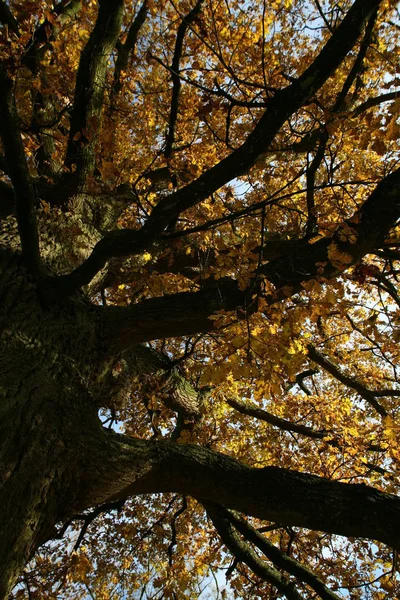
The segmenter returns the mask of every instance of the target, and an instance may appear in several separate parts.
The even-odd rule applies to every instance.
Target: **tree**
[[[1,282],[0,585],[0,598],[145,598],[196,598],[219,569],[227,569],[232,594],[242,598],[388,598],[400,594],[396,557],[400,546],[398,359],[400,299],[397,287],[400,207],[398,49],[399,13],[394,0],[279,0],[247,3],[242,0],[144,0],[140,3],[117,0],[1,0],[0,135]]]

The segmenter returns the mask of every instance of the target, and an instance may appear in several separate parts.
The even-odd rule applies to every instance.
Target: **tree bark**
[[[70,514],[80,493],[79,464],[87,435],[93,430],[100,427],[96,406],[96,379],[93,375],[101,363],[96,326],[96,310],[77,297],[64,306],[48,310],[43,309],[34,285],[27,275],[19,255],[3,251],[0,254],[1,279],[0,286],[0,396],[0,514],[0,598],[6,598],[23,567],[39,546],[53,535],[55,524]]]
[[[177,492],[192,496],[202,501],[211,501],[252,516],[277,522],[346,536],[368,538],[384,542],[396,549],[400,549],[400,499],[396,496],[383,493],[363,484],[346,484],[295,471],[276,467],[252,468],[230,457],[203,447],[192,445],[181,445],[163,440],[149,441],[132,439],[111,432],[107,434],[108,442],[93,439],[91,470],[84,478],[91,483],[87,488],[88,495],[82,502],[88,506],[127,497],[131,495],[161,492]]]
[[[44,306],[37,292],[37,286],[27,272],[20,253],[16,247],[12,250],[0,250],[0,447],[0,598],[7,598],[21,571],[40,545],[55,535],[55,526],[92,505],[88,488],[93,484],[93,457],[108,455],[110,443],[98,417],[98,407],[107,405],[106,393],[111,398],[123,384],[112,375],[112,369],[121,356],[121,351],[112,352],[104,343],[104,331],[100,308],[92,305],[81,295],[75,295],[62,304],[51,307]],[[200,396],[169,364],[148,348],[137,348],[131,353],[137,377],[161,377],[163,400],[182,416],[198,418],[200,414]],[[1,236],[12,244],[15,228],[10,226]],[[141,474],[144,465],[136,458],[129,468]],[[115,475],[112,469],[100,476],[111,484]]]

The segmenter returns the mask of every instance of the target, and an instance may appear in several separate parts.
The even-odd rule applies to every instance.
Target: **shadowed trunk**
[[[96,348],[97,336],[93,309],[80,300],[74,299],[62,307],[46,310],[40,304],[35,287],[29,280],[18,256],[1,252],[0,321],[1,339],[0,362],[1,402],[0,407],[0,511],[2,515],[0,539],[0,598],[6,598],[17,576],[38,547],[53,534],[55,524],[71,512],[83,482],[79,478],[80,462],[85,439],[93,429],[99,427],[95,398],[89,391],[89,384],[96,389],[92,375],[99,360]]]

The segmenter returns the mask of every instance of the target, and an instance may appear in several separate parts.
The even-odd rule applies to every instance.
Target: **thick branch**
[[[67,21],[72,18],[80,11],[82,0],[63,0],[54,7],[51,15],[38,25],[29,41],[25,46],[26,50],[21,58],[21,63],[35,75],[40,75],[40,89],[35,86],[31,88],[32,114],[30,130],[37,132],[41,144],[35,153],[35,160],[39,174],[49,178],[54,177],[59,170],[60,164],[53,158],[56,148],[52,128],[59,120],[63,111],[57,114],[54,96],[47,91],[52,88],[47,75],[44,58],[47,52],[51,51],[53,42]],[[41,89],[47,92],[42,94]]]
[[[240,290],[238,285],[234,280],[224,277],[208,288],[195,292],[185,292],[148,299],[128,307],[119,307],[113,306],[102,309],[105,331],[105,341],[116,350],[122,350],[144,342],[162,338],[189,335],[213,329],[213,322],[208,318],[219,310],[232,311],[246,304],[246,292]]]
[[[134,52],[139,32],[145,21],[148,11],[148,0],[144,0],[134,20],[129,29],[125,43],[117,45],[118,55],[115,66],[113,86],[111,94],[111,105],[116,95],[118,95],[122,88],[122,82],[121,78],[122,72],[126,70],[128,64],[129,56]]]
[[[363,62],[367,51],[371,43],[373,30],[377,16],[377,7],[368,21],[364,37],[361,43],[360,48],[355,61],[345,81],[342,89],[338,96],[333,108],[334,113],[340,110],[344,103],[347,95],[354,81],[361,71]]]
[[[23,255],[29,271],[35,278],[39,278],[41,273],[38,236],[35,209],[36,199],[33,184],[29,173],[20,132],[20,125],[15,105],[13,89],[13,81],[9,78],[4,66],[0,64],[0,86],[1,90],[0,97],[0,134],[4,150],[8,173],[11,179],[15,193],[18,225]]]
[[[119,373],[118,378],[112,370],[102,384],[100,404],[104,403],[104,397],[110,398],[111,402],[109,406],[113,404],[113,396],[119,397],[126,389],[128,393],[132,386],[132,380],[140,378],[140,389],[144,404],[147,406],[147,395],[158,397],[164,405],[178,413],[182,419],[196,420],[200,418],[202,405],[204,398],[202,390],[196,390],[182,374],[174,362],[170,360],[168,356],[159,352],[148,346],[136,345],[128,352],[124,352],[123,356],[119,363]]]
[[[85,47],[82,52],[77,75],[73,110],[71,116],[71,123],[65,163],[71,168],[75,165],[79,184],[84,183],[87,175],[93,172],[95,164],[95,152],[101,117],[107,69],[109,58],[115,46],[120,30],[124,4],[123,0],[99,0],[99,11],[95,26]]]
[[[128,69],[128,65],[130,58],[134,55],[139,33],[146,20],[149,4],[148,0],[144,0],[127,32],[126,39],[124,43],[117,39],[116,46],[117,54],[110,93],[107,115],[106,126],[109,130],[109,139],[107,143],[103,148],[103,159],[112,162],[114,159],[116,132],[119,120],[118,113],[120,108],[118,105],[118,97],[122,90],[126,73]],[[128,184],[127,189],[129,194],[132,194],[132,187]]]
[[[400,550],[400,498],[380,492],[366,485],[346,484],[299,472],[273,467],[257,469],[245,465],[230,457],[199,446],[177,444],[163,440],[151,441],[133,439],[110,432],[103,432],[100,436],[87,441],[87,455],[81,458],[87,463],[85,486],[75,512],[79,512],[90,506],[137,494],[175,492],[190,495],[202,501],[212,501],[246,514],[286,525],[292,525],[347,536],[375,539]]]
[[[198,282],[206,278],[209,269],[215,266],[217,255],[212,248],[205,250],[196,247],[193,243],[191,254],[180,248],[171,247],[171,253],[164,253],[168,243],[167,240],[155,245],[153,252],[154,258],[146,266],[152,271],[159,273],[173,273],[180,274],[191,280]],[[252,251],[256,255],[261,255],[262,261],[270,261],[289,253],[295,253],[302,250],[305,241],[295,239],[289,240],[279,237],[265,240],[262,247],[256,245]],[[133,282],[136,276],[136,272],[125,268],[124,261],[115,261],[114,265],[109,265],[107,277],[102,283],[105,288],[119,284]],[[240,252],[242,244],[232,244],[229,249],[218,251],[219,256],[227,255],[235,249]]]
[[[331,238],[323,238],[312,244],[304,244],[300,252],[288,254],[269,263],[261,268],[260,272],[279,289],[285,286],[292,286],[292,294],[301,289],[301,282],[320,277],[331,278],[336,276],[358,262],[362,257],[381,245],[387,232],[396,224],[400,216],[400,168],[382,180],[358,211],[349,219],[342,223]]]

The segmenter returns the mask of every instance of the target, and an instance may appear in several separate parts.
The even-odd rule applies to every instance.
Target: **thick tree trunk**
[[[119,355],[118,349],[112,350],[104,341],[104,328],[100,319],[101,310],[77,295],[58,305],[49,307],[41,301],[34,283],[29,278],[17,247],[14,251],[0,250],[0,515],[0,600],[7,597],[22,570],[39,546],[54,535],[56,524],[94,504],[92,500],[97,492],[89,493],[87,486],[103,486],[102,479],[110,485],[115,476],[112,469],[94,481],[90,473],[97,457],[102,461],[110,445],[109,436],[102,430],[97,408],[113,401],[123,383],[116,379],[112,370]],[[142,373],[145,378],[162,377],[164,393],[163,402],[171,404],[183,417],[200,417],[200,403],[196,391],[181,377],[148,348],[137,347],[125,360],[132,359],[131,372]],[[129,476],[134,478],[135,466],[130,464]],[[140,460],[135,460],[140,475],[143,466]],[[10,228],[10,241],[14,234]]]
[[[55,524],[72,511],[80,492],[79,470],[85,439],[95,428],[100,428],[93,391],[96,387],[92,374],[99,363],[95,310],[80,300],[69,301],[65,306],[48,310],[42,307],[34,286],[29,280],[17,254],[2,252],[0,256],[0,327],[1,337],[0,360],[0,515],[0,598],[6,598],[22,569],[39,545],[52,536]]]

